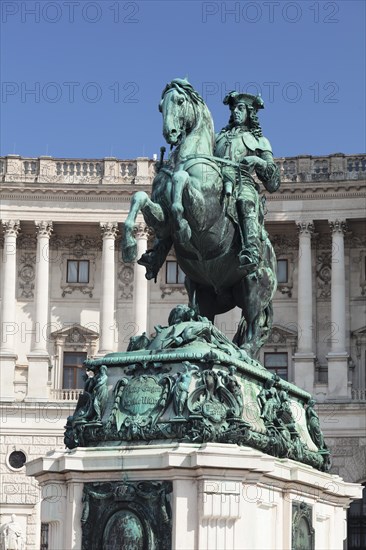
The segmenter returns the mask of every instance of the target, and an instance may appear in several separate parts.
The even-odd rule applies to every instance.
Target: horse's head
[[[202,98],[194,89],[188,81],[183,79],[174,79],[171,83],[167,84],[162,94],[162,99],[159,105],[159,109],[163,116],[163,134],[167,142],[172,145],[178,145],[194,130],[200,131],[201,139],[207,139],[210,144],[214,142],[214,132],[212,118],[210,113]]]
[[[195,125],[196,119],[194,105],[191,96],[191,92],[195,93],[190,84],[182,80],[176,79],[166,86],[163,92],[160,104],[159,109],[163,116],[163,134],[168,144],[175,145],[179,144],[183,137],[189,133]]]

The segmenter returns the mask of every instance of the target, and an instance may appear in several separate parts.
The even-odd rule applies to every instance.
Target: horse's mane
[[[163,99],[165,95],[170,89],[175,89],[180,92],[186,94],[196,105],[200,104],[205,105],[204,101],[203,99],[187,80],[183,79],[175,79],[168,83],[161,94]]]

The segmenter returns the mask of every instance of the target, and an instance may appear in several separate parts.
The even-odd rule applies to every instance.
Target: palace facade
[[[131,197],[138,190],[150,191],[155,171],[155,161],[147,158],[121,160],[113,158],[87,159],[26,158],[10,155],[0,159],[2,236],[0,378],[1,442],[1,506],[0,525],[7,524],[14,513],[29,549],[52,548],[48,525],[40,525],[40,498],[59,498],[61,510],[63,495],[57,496],[57,478],[53,496],[41,495],[36,483],[25,475],[25,463],[56,448],[63,448],[63,431],[67,416],[72,414],[79,394],[83,387],[82,364],[85,358],[125,349],[131,336],[144,332],[153,334],[155,325],[165,325],[173,305],[187,302],[184,279],[172,249],[155,283],[144,278],[145,269],[135,264],[125,264],[122,259],[120,241]],[[324,157],[304,156],[276,159],[281,171],[282,184],[278,192],[267,196],[266,226],[277,255],[278,287],[274,301],[274,326],[270,339],[261,351],[261,361],[268,368],[314,395],[326,440],[332,451],[332,472],[351,482],[366,483],[366,156],[339,154]],[[366,536],[366,519],[360,503],[354,503],[350,510],[348,548],[359,548],[357,541]],[[239,309],[217,318],[216,324],[229,338],[234,336],[240,316]],[[139,217],[136,234],[140,256],[150,246],[152,237],[143,221]]]

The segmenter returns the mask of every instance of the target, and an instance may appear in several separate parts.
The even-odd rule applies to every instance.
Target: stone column
[[[36,276],[35,281],[35,313],[36,337],[33,342],[32,351],[37,352],[42,352],[47,354],[47,332],[49,313],[49,242],[53,229],[51,221],[35,221],[37,236]]]
[[[133,307],[133,317],[137,330],[137,334],[142,334],[143,332],[147,332],[147,317],[148,295],[148,282],[145,276],[145,267],[141,266],[135,261],[134,272],[134,284]],[[137,241],[137,260],[147,251],[147,242],[149,233],[148,228],[144,223],[139,223],[136,230],[135,237]]]
[[[100,311],[100,335],[98,355],[103,355],[114,351],[114,338],[116,326],[115,321],[115,239],[118,231],[117,222],[101,222],[100,225],[103,239],[102,256],[101,302]]]
[[[328,364],[328,386],[329,396],[333,399],[343,399],[348,398],[349,394],[348,383],[348,354],[346,350],[346,335],[345,320],[346,316],[345,295],[345,266],[344,243],[344,235],[346,228],[346,222],[337,220],[329,222],[332,235],[332,262],[331,285],[331,328],[330,332],[331,342],[331,349],[327,356]]]
[[[35,318],[33,339],[30,353],[28,356],[28,386],[27,399],[32,400],[44,400],[48,398],[49,391],[48,382],[48,372],[50,360],[47,348],[48,325],[49,319],[49,286],[50,282],[49,241],[53,230],[52,221],[35,221],[37,236],[36,271],[35,286]]]
[[[298,282],[298,347],[294,357],[294,380],[295,384],[312,393],[314,390],[314,362],[315,356],[313,350],[313,309],[312,298],[313,294],[312,279],[311,236],[314,230],[313,222],[298,222],[299,236]]]
[[[14,386],[13,386],[17,356],[15,352],[15,335],[18,331],[18,327],[16,323],[16,241],[20,228],[20,224],[18,220],[2,221],[4,232],[4,245],[2,265],[2,275],[1,312],[1,331],[0,354],[1,365],[0,368],[0,397],[2,401],[14,401]]]

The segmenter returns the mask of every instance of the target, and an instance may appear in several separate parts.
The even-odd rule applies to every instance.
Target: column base
[[[47,353],[37,352],[32,352],[27,356],[28,362],[28,384],[27,395],[24,401],[47,401],[49,398],[48,373],[50,362],[50,358]]]
[[[328,370],[328,397],[333,401],[338,400],[342,401],[351,399],[350,389],[348,382],[348,352],[330,352],[327,354]]]
[[[299,352],[294,354],[294,383],[301,388],[312,394],[314,390],[315,355],[311,352]]]
[[[13,352],[0,351],[0,397],[1,401],[6,402],[13,402],[15,398],[14,389],[15,366],[18,356]]]

